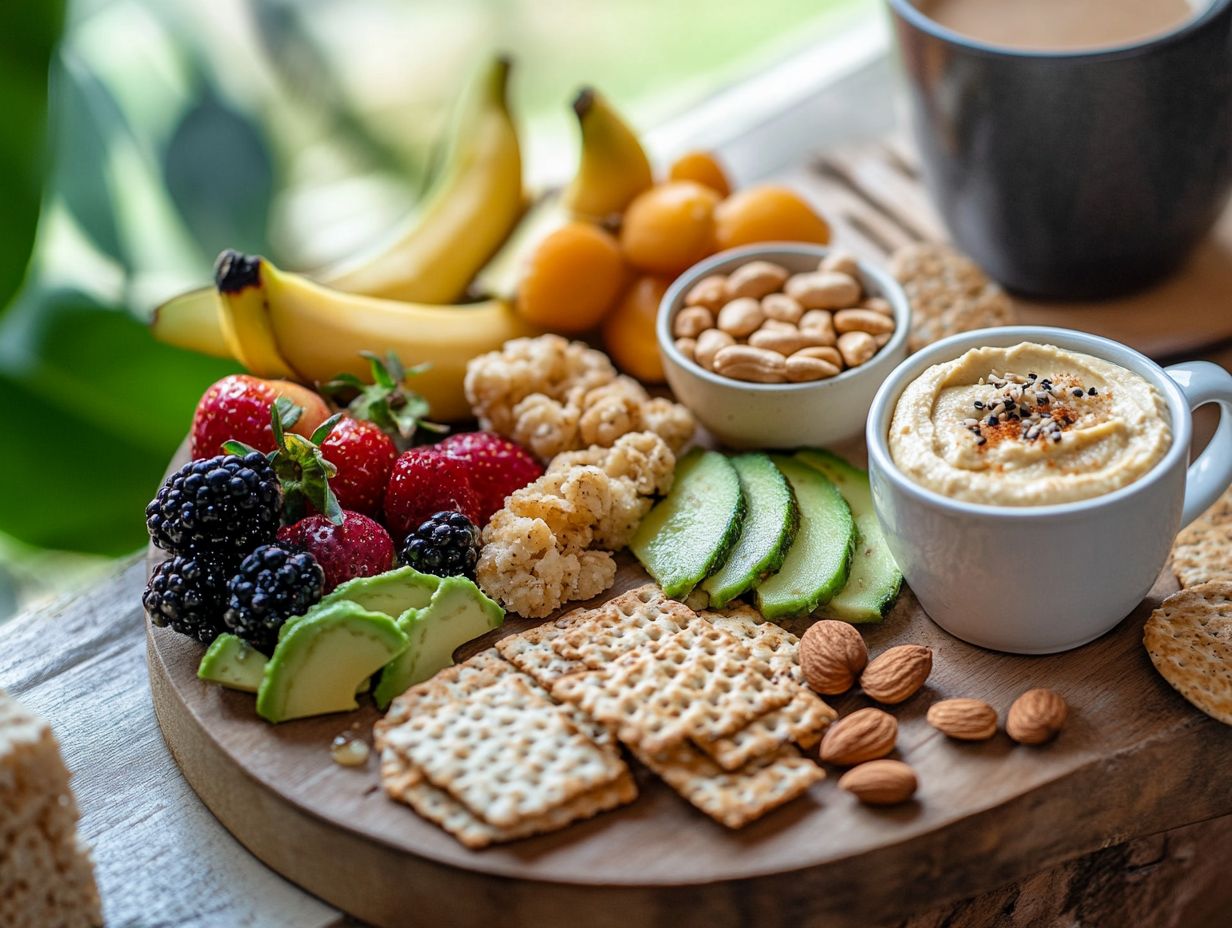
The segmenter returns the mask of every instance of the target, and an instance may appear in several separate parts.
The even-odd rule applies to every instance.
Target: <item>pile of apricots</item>
[[[599,330],[606,351],[623,371],[647,383],[661,382],[664,376],[655,337],[655,322],[661,297],[677,275],[713,253],[742,245],[768,241],[795,241],[825,244],[830,240],[830,226],[802,197],[784,186],[760,185],[733,192],[723,167],[707,152],[689,152],[671,164],[667,178],[636,195],[616,220],[598,224],[575,219],[560,226],[538,243],[523,269],[516,301],[518,311],[531,323],[555,332],[573,334]]]

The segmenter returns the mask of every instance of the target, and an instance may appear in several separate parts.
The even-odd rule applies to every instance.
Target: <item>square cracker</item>
[[[391,758],[382,758],[382,779],[389,797],[409,805],[416,813],[447,831],[466,847],[477,850],[493,844],[506,842],[562,829],[568,825],[631,802],[637,797],[637,787],[631,774],[627,771],[609,783],[591,789],[538,816],[525,819],[516,825],[504,828],[491,825],[478,817],[446,791],[436,787],[415,772],[400,755],[390,750]]]
[[[414,711],[421,711],[428,702],[436,704],[465,696],[500,679],[507,674],[518,674],[517,669],[500,655],[496,648],[489,648],[474,655],[464,662],[447,667],[426,681],[413,687],[394,699],[384,717],[374,725],[376,748],[382,749],[382,738],[385,731],[406,721]]]
[[[575,613],[569,628],[551,640],[550,647],[565,660],[578,662],[592,669],[601,668],[639,646],[657,643],[661,639],[686,627],[696,616],[688,607],[667,598],[655,584],[647,584],[623,594],[596,608]]]
[[[541,815],[575,797],[616,779],[628,769],[612,752],[595,744],[572,722],[567,711],[530,686],[522,677],[507,674],[489,685],[468,694],[465,699],[440,700],[429,690],[404,723],[384,730],[382,742],[402,756],[434,786],[449,792],[477,817],[495,826],[507,828]]]
[[[499,640],[495,646],[502,656],[523,672],[533,678],[542,686],[550,688],[557,679],[586,668],[580,662],[568,660],[558,655],[551,645],[553,640],[563,635],[570,628],[574,615],[589,614],[590,610],[578,609],[556,620]]]
[[[736,771],[724,771],[690,743],[682,743],[660,755],[646,754],[634,748],[634,753],[644,764],[696,808],[728,828],[739,828],[802,794],[813,784],[825,778],[825,771],[790,747],[783,747],[769,757],[757,760]]]
[[[576,704],[597,721],[615,729],[620,740],[656,754],[689,738],[713,739],[734,733],[753,719],[786,705],[794,695],[790,687],[777,680],[766,662],[752,657],[736,637],[697,617],[683,629],[651,645],[636,648],[602,668],[588,670],[562,677],[551,686],[553,697]]]

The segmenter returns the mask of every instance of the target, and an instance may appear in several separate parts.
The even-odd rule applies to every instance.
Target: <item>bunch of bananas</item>
[[[415,387],[430,402],[434,419],[459,420],[471,415],[462,387],[467,361],[519,336],[535,334],[539,328],[513,306],[524,257],[555,229],[576,219],[595,220],[622,210],[635,195],[651,185],[650,165],[636,136],[602,98],[586,90],[576,106],[582,130],[582,155],[578,172],[568,188],[527,212],[519,142],[506,99],[510,62],[500,57],[484,68],[463,99],[447,150],[445,165],[413,224],[376,252],[310,278],[280,269],[263,258],[224,252],[217,264],[215,286],[180,295],[158,308],[151,324],[156,337],[171,344],[240,361],[255,375],[316,383],[346,372],[368,376],[368,364],[361,352],[395,353],[407,367],[428,361],[430,368],[416,378]],[[461,302],[472,284],[492,298],[476,303]]]

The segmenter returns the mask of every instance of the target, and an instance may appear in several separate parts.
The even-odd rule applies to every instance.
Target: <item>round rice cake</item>
[[[1180,532],[1174,544],[1172,558],[1173,571],[1183,589],[1214,580],[1232,581],[1232,489],[1230,489],[1205,513]]]
[[[905,246],[893,253],[889,269],[902,286],[913,308],[913,322],[909,340],[910,351],[916,351],[933,342],[960,332],[1011,324],[1015,321],[1013,308],[1009,298],[999,285],[989,279],[973,261],[949,245],[922,241]]]
[[[1195,586],[1170,596],[1152,613],[1144,628],[1144,645],[1156,669],[1189,702],[1208,715],[1226,724],[1232,725],[1232,581],[1212,581]]]

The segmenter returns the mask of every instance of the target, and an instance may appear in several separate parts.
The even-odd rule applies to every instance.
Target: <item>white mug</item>
[[[1111,630],[1144,598],[1166,563],[1177,532],[1208,508],[1232,482],[1232,375],[1213,363],[1197,361],[1162,368],[1132,349],[1108,339],[1062,328],[1021,326],[981,330],[952,336],[920,351],[894,370],[875,396],[866,426],[870,477],[876,513],[892,553],[922,607],[937,624],[959,638],[982,647],[1022,654],[1046,654],[1075,648]],[[1147,379],[1165,399],[1171,421],[1172,444],[1161,460],[1140,479],[1108,494],[1072,503],[1026,507],[982,505],[945,497],[912,481],[892,462],[886,441],[895,405],[906,386],[933,364],[948,362],[975,347],[1008,347],[1023,342],[1043,343],[1105,359]],[[1193,409],[1213,401],[1222,407],[1218,429],[1202,455],[1187,467]]]

